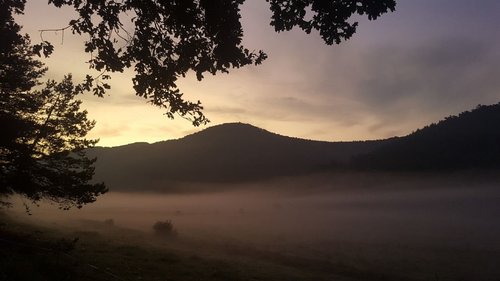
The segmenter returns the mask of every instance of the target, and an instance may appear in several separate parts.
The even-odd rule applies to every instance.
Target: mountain
[[[345,165],[355,154],[371,152],[385,141],[345,142],[326,142],[306,140],[278,135],[250,125],[241,123],[230,123],[215,126],[177,140],[164,141],[151,144],[143,143],[136,143],[117,147],[107,148],[98,147],[89,151],[88,155],[97,157],[95,180],[105,182],[111,190],[149,189],[168,188],[169,183],[182,182],[236,182],[257,180],[281,176],[301,174],[318,170],[333,165]]]
[[[408,171],[436,171],[478,168],[500,168],[500,103],[488,106],[479,106],[473,110],[464,112],[418,130],[406,136],[374,141],[344,142],[322,142],[288,137],[272,133],[248,124],[236,123],[217,125],[180,139],[153,143],[136,143],[117,147],[107,148],[98,147],[90,150],[88,154],[97,158],[95,179],[106,183],[111,190],[168,190],[178,182],[229,183],[260,180],[276,177],[303,174],[324,170],[346,170],[357,171],[361,170]]]
[[[441,121],[422,128],[404,137],[396,138],[389,142],[384,143],[369,153],[361,153],[353,158],[349,166],[354,169],[387,170],[438,171],[464,169],[490,169],[500,167],[500,103],[487,106],[480,105],[473,110],[464,112],[456,116],[450,116]]]

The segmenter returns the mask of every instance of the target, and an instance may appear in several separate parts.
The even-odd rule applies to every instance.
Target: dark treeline
[[[282,136],[247,124],[237,123],[230,123],[212,127],[202,131],[177,140],[171,140],[151,144],[143,143],[138,143],[112,148],[95,148],[90,150],[89,154],[98,158],[96,165],[96,179],[105,181],[111,188],[116,187],[122,189],[148,188],[159,185],[164,190],[169,182],[241,182],[259,180],[281,176],[296,175],[315,171],[329,166],[332,162],[346,164],[353,155],[361,152],[366,153],[380,145],[383,141],[355,142],[341,142],[337,143],[314,141]]]
[[[284,176],[292,176],[321,171],[437,171],[464,169],[481,169],[498,167],[500,162],[500,131],[497,126],[500,122],[500,103],[489,106],[479,106],[474,110],[448,117],[441,121],[418,130],[407,136],[375,141],[345,142],[321,142],[281,136],[247,124],[237,123],[218,125],[180,139],[160,142],[152,144],[138,143],[112,148],[94,148],[89,151],[90,155],[98,158],[96,166],[96,180],[105,181],[112,190],[123,190],[152,189],[171,190],[170,183],[183,182],[246,182]]]
[[[500,166],[500,117],[500,103],[487,106],[478,105],[476,109],[464,112],[456,116],[450,116],[439,122],[430,125],[416,131],[405,137],[395,138],[388,141],[371,153],[363,154],[353,157],[350,168],[359,169],[382,170],[426,170],[433,171],[479,168],[495,168]]]

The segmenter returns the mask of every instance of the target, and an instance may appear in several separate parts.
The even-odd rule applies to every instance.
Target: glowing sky
[[[207,117],[212,121],[208,126],[229,122],[245,122],[280,134],[304,138],[330,141],[364,139],[374,139],[407,134],[418,128],[452,114],[473,108],[479,104],[490,104],[500,102],[500,0],[397,0],[396,12],[388,14],[375,21],[361,20],[359,29],[352,39],[337,46],[326,46],[317,34],[308,35],[298,30],[277,34],[269,24],[271,14],[264,0],[247,0],[243,8],[244,43],[250,49],[263,49],[270,57],[261,65],[248,67],[212,77],[199,82],[192,76],[179,81],[180,88],[190,100],[202,100]],[[151,142],[181,137],[204,128],[193,128],[191,123],[181,118],[173,121],[162,115],[162,111],[146,104],[144,100],[134,95],[130,73],[113,75],[111,95],[102,99],[88,95],[82,98],[91,118],[98,122],[90,137],[100,138],[100,146],[112,146],[140,141]],[[48,77],[58,79],[70,71],[78,79],[88,71],[85,61],[89,58],[83,51],[82,39],[67,32],[63,39],[60,33],[45,33],[43,38],[55,44],[55,54],[45,61],[49,69]],[[46,6],[46,0],[28,0],[27,11],[19,20],[36,44],[40,39],[37,30],[67,26],[72,11]]]

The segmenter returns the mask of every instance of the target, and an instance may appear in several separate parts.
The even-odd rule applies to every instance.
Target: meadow
[[[73,258],[60,258],[71,265],[60,266],[67,269],[72,278],[64,280],[411,280],[500,280],[500,224],[498,224],[500,191],[495,184],[495,180],[467,175],[465,180],[458,175],[446,177],[422,176],[392,176],[356,175],[356,177],[318,175],[313,177],[290,178],[249,184],[242,184],[220,187],[214,192],[168,194],[154,193],[109,193],[101,197],[98,201],[79,210],[62,211],[52,206],[43,204],[39,207],[32,207],[29,217],[21,207],[10,209],[7,213],[11,224],[19,226],[18,232],[36,236],[50,244],[58,241],[73,249],[66,252]],[[170,220],[176,233],[154,233],[153,224]]]

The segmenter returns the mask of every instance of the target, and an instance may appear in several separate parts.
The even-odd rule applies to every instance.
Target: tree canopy
[[[87,119],[87,112],[80,110],[81,101],[77,100],[76,96],[84,91],[82,86],[74,85],[70,74],[60,82],[48,81],[44,84],[39,82],[46,70],[41,62],[37,60],[28,36],[21,36],[19,25],[14,22],[13,15],[22,11],[22,5],[13,5],[14,1],[0,1],[0,37],[3,39],[0,44],[0,123],[3,131],[0,137],[0,198],[14,194],[20,194],[35,202],[44,198],[57,202],[61,208],[66,209],[74,205],[78,206],[95,201],[96,196],[107,191],[104,185],[89,183],[94,173],[93,164],[95,160],[85,157],[84,149],[92,146],[98,141],[85,139],[85,135],[96,123]]]
[[[119,0],[48,0],[55,7],[71,6],[77,12],[78,17],[70,21],[68,26],[61,29],[70,29],[75,33],[88,36],[85,45],[85,51],[92,54],[89,62],[90,68],[103,72],[120,72],[127,68],[133,68],[135,72],[133,83],[136,94],[148,100],[154,105],[164,108],[168,117],[173,118],[175,113],[190,119],[195,126],[208,122],[202,111],[203,107],[199,101],[195,102],[186,101],[177,85],[177,80],[192,70],[199,81],[208,73],[213,75],[252,64],[258,65],[266,59],[267,55],[262,51],[251,51],[242,45],[243,30],[240,20],[240,8],[245,0]],[[395,10],[395,0],[268,0],[272,14],[270,23],[278,33],[297,27],[308,33],[316,29],[326,44],[339,43],[350,38],[356,31],[358,23],[352,20],[353,15],[365,15],[372,21],[387,12]],[[98,78],[87,76],[87,88],[92,88],[95,94],[102,95],[110,86],[103,81],[110,76],[103,75]],[[38,51],[44,50],[47,54],[53,49],[49,42],[44,41],[39,46]]]

